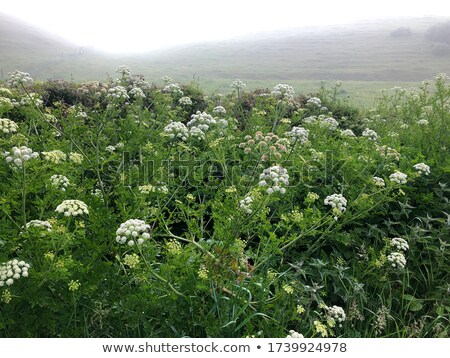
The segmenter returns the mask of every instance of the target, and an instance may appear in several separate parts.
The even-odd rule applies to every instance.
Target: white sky
[[[450,0],[399,0],[369,0],[216,0],[81,0],[68,1],[60,0],[0,0],[0,11],[31,23],[81,45],[92,46],[102,50],[112,52],[143,51],[192,42],[216,40],[263,31],[293,27],[349,23],[361,20],[403,16],[450,16]]]

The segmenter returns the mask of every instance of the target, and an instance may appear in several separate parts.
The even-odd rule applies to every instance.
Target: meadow
[[[242,80],[229,82],[229,94],[206,93],[196,80],[183,85],[166,76],[152,84],[125,65],[101,82],[34,81],[26,72],[14,71],[0,86],[0,290],[0,337],[450,337],[450,207],[450,80],[443,72],[413,88],[396,87],[382,94],[369,109],[358,107],[343,99],[340,84],[318,86],[308,95],[283,82],[268,89],[250,90]]]

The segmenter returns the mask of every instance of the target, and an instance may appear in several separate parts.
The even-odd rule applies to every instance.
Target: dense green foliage
[[[0,90],[0,150],[5,153],[0,164],[0,337],[285,337],[291,329],[310,337],[448,337],[450,325],[450,202],[450,88],[444,75],[416,90],[393,89],[365,113],[338,99],[339,86],[319,89],[315,98],[295,95],[291,86],[279,85],[272,90],[246,91],[242,82],[234,81],[232,94],[207,96],[194,84],[182,86],[165,77],[163,87],[151,85],[121,66],[118,79],[74,85],[63,82],[29,83],[25,75],[17,73]],[[78,200],[75,212],[65,200]]]

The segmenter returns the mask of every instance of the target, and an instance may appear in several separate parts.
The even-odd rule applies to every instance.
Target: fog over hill
[[[199,78],[207,81],[228,83],[237,78],[257,83],[261,81],[383,81],[421,81],[441,72],[450,73],[450,50],[446,53],[446,44],[435,43],[425,35],[430,28],[447,20],[443,18],[408,18],[384,20],[348,25],[296,28],[268,33],[262,33],[214,42],[197,43],[158,50],[143,54],[110,55],[75,45],[4,15],[0,15],[0,62],[1,78],[5,78],[7,73],[17,69],[28,72],[36,79],[62,79],[80,82],[87,80],[104,80],[107,74],[114,75],[115,68],[126,63],[136,73],[144,74],[148,81],[158,81],[162,75],[168,75],[181,82]]]

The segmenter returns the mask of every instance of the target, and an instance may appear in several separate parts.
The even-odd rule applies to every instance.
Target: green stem
[[[22,212],[23,226],[25,229],[27,221],[26,216],[26,180],[25,165],[26,164],[22,163]]]

